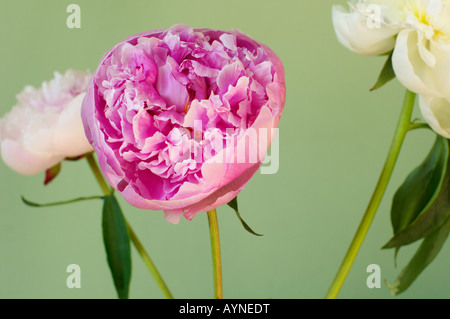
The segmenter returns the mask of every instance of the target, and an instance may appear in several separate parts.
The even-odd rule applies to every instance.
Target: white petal
[[[429,2],[427,6],[426,7],[426,12],[427,14],[432,16],[436,15],[440,13],[442,9],[442,5],[443,5],[441,0],[429,0]]]
[[[423,32],[417,32],[418,38],[418,44],[419,54],[422,59],[425,63],[425,64],[431,68],[434,68],[436,65],[436,58],[434,54],[429,51],[426,44],[427,44],[427,40],[424,35]]]
[[[443,44],[440,42],[436,42],[432,39],[430,42],[430,50],[436,59],[436,65],[433,70],[433,76],[435,79],[436,88],[439,92],[441,96],[445,96],[450,102],[450,44]]]
[[[55,165],[62,160],[62,158],[53,154],[36,152],[25,148],[17,142],[9,139],[1,140],[1,154],[4,162],[13,170],[21,174],[28,175],[33,175],[45,170]]]
[[[428,66],[422,59],[418,48],[419,39],[417,31],[411,30],[402,30],[398,35],[392,59],[393,67],[397,78],[405,87],[414,92],[420,94],[432,96],[440,96],[435,84],[435,80],[433,76],[433,69]]]
[[[167,221],[173,224],[178,224],[181,216],[182,215],[182,211],[170,211],[166,210],[165,212],[164,210],[164,216]]]
[[[447,138],[450,138],[450,103],[447,99],[443,98],[432,97],[420,95],[419,98],[419,104],[421,112],[425,120],[431,127],[437,133]]]
[[[375,27],[369,27],[367,20],[367,17],[355,11],[351,12],[346,11],[345,8],[339,5],[332,6],[332,19],[334,28],[338,39],[340,43],[350,50],[356,53],[369,56],[382,54],[391,51],[395,44],[394,36],[398,31],[398,29],[389,27],[383,24],[379,28]]]
[[[57,124],[54,131],[54,135],[55,151],[66,156],[77,156],[94,150],[89,143],[85,135],[84,129],[81,117],[81,106],[85,93],[81,93],[69,102],[62,112],[60,113]]]

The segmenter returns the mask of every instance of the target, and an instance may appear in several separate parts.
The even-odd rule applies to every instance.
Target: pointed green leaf
[[[131,259],[130,240],[126,222],[124,218],[120,207],[114,195],[104,196],[103,217],[102,223],[104,243],[106,251],[108,263],[111,271],[118,297],[121,299],[128,299],[131,276]]]
[[[233,210],[238,211],[238,207],[237,196],[231,200],[227,205],[231,207]]]
[[[250,227],[242,218],[239,212],[238,207],[237,197],[236,197],[228,203],[228,207],[229,205],[235,212],[241,223],[246,230],[250,233],[257,236],[264,236],[261,234],[259,234],[253,231]]]
[[[61,162],[59,162],[59,163],[50,168],[46,170],[45,175],[44,185],[46,185],[52,181],[59,173],[61,169]]]
[[[43,204],[38,203],[27,200],[24,196],[21,196],[22,201],[27,205],[33,207],[46,207],[63,205],[77,202],[95,199],[102,199],[105,197],[103,196],[97,196],[83,197],[79,197],[74,199],[63,201],[56,202]]]
[[[395,78],[395,75],[392,64],[392,51],[389,55],[387,60],[381,72],[380,73],[376,83],[375,84],[369,91],[373,91],[381,87],[387,83],[394,78]]]
[[[429,265],[438,254],[447,238],[450,230],[450,219],[447,219],[443,225],[425,238],[415,254],[409,263],[400,273],[393,285],[387,285],[393,295],[399,294],[407,289],[424,269]]]
[[[442,225],[450,214],[449,191],[448,183],[449,175],[447,168],[449,157],[449,149],[448,140],[442,137],[438,136],[432,149],[423,163],[411,173],[396,193],[394,197],[391,212],[391,219],[394,231],[394,237],[382,248],[390,248],[403,246],[411,243],[426,236]]]
[[[445,143],[445,139],[441,137],[436,137],[434,144],[428,155],[421,165],[412,171],[397,191],[394,196],[391,209],[391,221],[395,235],[407,227],[420,213],[437,194],[445,173],[446,160]]]

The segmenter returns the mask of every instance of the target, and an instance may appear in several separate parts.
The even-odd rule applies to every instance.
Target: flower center
[[[426,39],[443,42],[450,42],[450,1],[432,0],[425,1],[419,0],[409,0],[405,6],[407,15],[406,19],[406,23],[416,30],[421,31]]]

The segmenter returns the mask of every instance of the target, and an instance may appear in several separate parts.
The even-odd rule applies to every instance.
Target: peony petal
[[[227,91],[229,86],[235,86],[243,71],[242,63],[238,61],[235,62],[224,67],[220,72],[217,78],[217,84],[221,92],[225,92]]]
[[[69,102],[65,108],[61,113],[58,119],[54,136],[55,147],[59,153],[68,157],[76,156],[93,151],[93,148],[88,141],[85,135],[81,115],[81,108],[82,102],[85,96],[85,93],[81,93]]]
[[[259,167],[259,164],[255,164],[245,171],[241,173],[238,177],[228,184],[223,186],[213,193],[201,201],[191,206],[184,208],[183,216],[189,220],[192,220],[195,215],[199,212],[206,212],[226,204],[236,197],[253,175],[255,174]]]
[[[39,153],[26,149],[16,141],[7,139],[1,141],[1,153],[3,160],[8,167],[21,174],[28,175],[33,175],[45,170],[53,166],[62,160],[63,160],[63,156],[46,153]]]
[[[167,221],[173,224],[178,224],[181,216],[182,215],[182,211],[173,211],[168,210],[164,211],[164,216]]]
[[[440,95],[445,96],[450,102],[450,44],[444,44],[439,41],[430,40],[430,51],[434,56],[436,60],[436,64],[432,71],[435,81],[437,90],[439,90]]]
[[[185,86],[178,82],[172,74],[173,70],[171,65],[168,61],[166,64],[158,69],[158,78],[156,83],[156,87],[161,97],[163,97],[169,106],[175,105],[178,111],[182,112],[189,97]],[[170,60],[170,57],[167,59]]]
[[[435,131],[446,138],[450,138],[450,103],[447,99],[443,98],[439,98],[420,95],[419,98],[419,104],[421,112],[425,120],[431,127]]]
[[[338,41],[344,46],[350,50],[361,55],[372,56],[383,54],[389,52],[394,48],[395,42],[394,36],[398,33],[398,29],[381,24],[381,27],[369,27],[367,18],[358,12],[354,11],[349,13],[342,5],[334,5],[332,8],[332,20]]]
[[[417,31],[411,30],[403,30],[398,34],[397,41],[392,58],[393,67],[397,78],[409,90],[420,94],[432,96],[439,96],[433,75],[433,69],[428,66],[422,59],[418,47],[418,43],[419,39]]]

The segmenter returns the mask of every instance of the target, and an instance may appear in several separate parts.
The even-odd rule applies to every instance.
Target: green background
[[[130,35],[151,29],[166,28],[178,23],[228,30],[236,28],[271,47],[283,61],[286,73],[287,99],[280,125],[280,169],[276,175],[262,175],[258,172],[241,193],[239,201],[242,216],[262,237],[252,236],[243,229],[230,208],[218,208],[222,248],[224,291],[225,298],[323,298],[359,223],[383,164],[402,103],[404,88],[396,81],[373,93],[369,92],[385,59],[361,57],[348,51],[337,42],[331,23],[331,6],[338,1],[241,1],[142,1],[136,0],[78,1],[12,1],[0,0],[0,97],[0,114],[6,113],[16,102],[15,96],[28,84],[39,86],[42,81],[51,79],[55,70],[62,72],[69,68],[94,71],[102,55],[118,42]],[[116,298],[115,291],[106,261],[101,232],[101,200],[51,208],[29,208],[20,201],[20,194],[40,203],[102,193],[85,162],[64,162],[61,175],[49,186],[43,187],[43,173],[31,177],[18,175],[0,163],[0,298]],[[206,214],[200,212],[191,223],[183,219],[177,226],[166,222],[161,212],[137,210],[120,199],[125,214],[157,265],[176,298],[211,298],[213,293],[210,245]],[[411,169],[418,165],[431,147],[433,134],[422,129],[409,134],[385,197],[358,257],[340,294],[341,298],[392,298],[383,282],[381,289],[369,289],[366,285],[368,264],[379,264],[382,278],[392,283],[418,244],[400,250],[398,269],[394,267],[392,250],[379,249],[392,235],[389,212],[392,195]],[[432,265],[424,272],[408,291],[396,298],[446,298],[450,296],[450,247],[447,243]],[[130,298],[161,298],[162,294],[133,248],[133,271]],[[73,263],[81,266],[81,289],[66,288],[66,266]],[[81,6],[81,29],[68,29],[66,8],[71,2]]]

